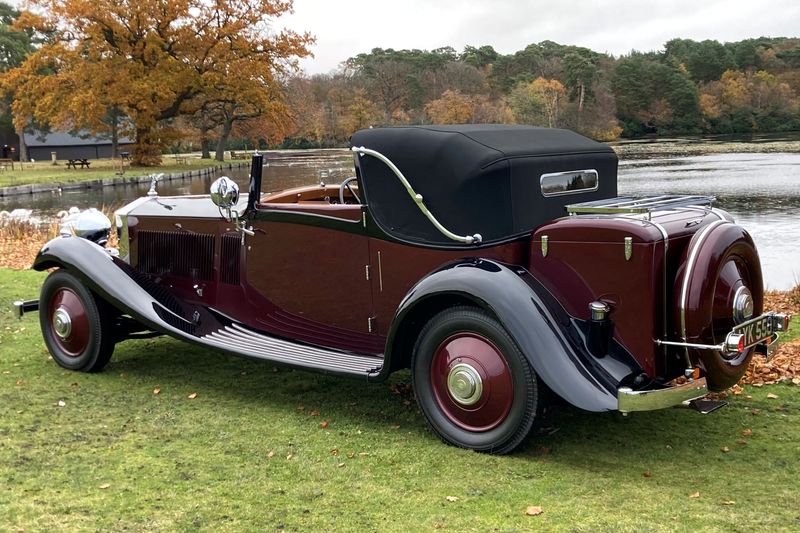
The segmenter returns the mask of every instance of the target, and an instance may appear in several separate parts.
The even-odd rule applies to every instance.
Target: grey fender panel
[[[129,314],[147,327],[182,338],[186,337],[185,333],[169,325],[156,313],[154,305],[160,306],[149,294],[122,270],[105,250],[93,242],[77,237],[58,237],[45,244],[36,257],[32,268],[40,271],[56,266],[66,268],[94,292],[121,311]],[[170,312],[161,306],[164,312]],[[177,320],[184,320],[176,315]]]
[[[494,313],[531,363],[538,376],[558,395],[576,407],[590,411],[616,410],[618,405],[616,390],[619,384],[595,371],[585,363],[588,354],[580,354],[562,329],[553,313],[534,289],[530,273],[523,269],[515,270],[490,260],[467,260],[450,264],[431,274],[415,285],[400,304],[387,339],[387,363],[394,338],[403,319],[417,304],[432,296],[443,294],[456,294],[470,299],[480,306]]]

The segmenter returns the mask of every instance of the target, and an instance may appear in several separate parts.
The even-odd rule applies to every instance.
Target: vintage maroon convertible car
[[[449,443],[491,453],[511,452],[532,431],[547,389],[574,406],[591,411],[641,411],[688,403],[737,383],[755,351],[767,352],[790,321],[786,315],[762,312],[762,273],[751,236],[705,196],[666,196],[638,199],[617,197],[617,158],[610,148],[565,130],[512,126],[470,125],[384,128],[359,131],[352,136],[356,175],[340,184],[312,186],[261,194],[262,156],[254,156],[248,198],[239,201],[236,185],[225,177],[214,182],[210,197],[142,197],[119,210],[119,256],[77,236],[48,241],[34,262],[37,270],[57,268],[45,281],[38,301],[17,302],[18,313],[39,309],[44,340],[57,364],[78,371],[98,371],[109,361],[115,342],[159,332],[205,347],[301,368],[379,382],[398,369],[410,368],[417,401],[434,432]]]

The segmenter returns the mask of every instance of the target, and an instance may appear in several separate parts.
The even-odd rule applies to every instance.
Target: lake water
[[[771,154],[732,153],[687,157],[669,157],[621,161],[619,172],[619,195],[639,196],[666,194],[691,194],[716,196],[715,205],[731,213],[752,235],[760,253],[766,287],[774,289],[788,289],[800,282],[800,161],[800,154]],[[319,182],[320,178],[329,183],[337,183],[353,174],[352,157],[347,151],[305,152],[302,156],[277,153],[268,153],[264,170],[263,190],[267,191]],[[74,206],[82,208],[103,205],[120,205],[147,192],[149,185],[141,184],[134,186],[116,187],[19,197],[0,198],[0,210],[9,210],[19,207],[34,209],[36,214],[45,215]],[[180,181],[164,182],[158,185],[160,195],[206,194],[212,177]],[[245,189],[249,169],[242,168],[225,172]]]

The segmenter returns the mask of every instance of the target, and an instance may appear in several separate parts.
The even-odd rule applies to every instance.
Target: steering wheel
[[[358,179],[354,176],[346,179],[342,182],[339,188],[339,198],[340,204],[345,204],[344,195],[345,188],[354,197],[358,204],[361,204],[361,201],[359,197],[353,190],[350,183]]]

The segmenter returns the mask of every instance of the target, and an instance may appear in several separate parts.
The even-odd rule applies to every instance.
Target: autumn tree
[[[561,116],[566,104],[566,90],[563,84],[557,80],[540,77],[531,82],[521,82],[513,89],[509,97],[510,106],[516,118],[519,123],[551,127],[559,127],[561,123]]]
[[[0,73],[19,67],[28,55],[33,51],[35,39],[31,32],[20,31],[14,27],[15,20],[20,16],[20,12],[5,2],[0,2]],[[13,99],[13,92],[10,92],[2,102],[0,112],[0,121],[4,124],[12,123],[11,106]],[[20,160],[27,161],[27,150],[25,145],[23,128],[15,128],[20,142]]]
[[[366,91],[359,89],[354,92],[352,103],[347,107],[344,119],[344,124],[347,131],[352,132],[381,123],[382,117],[381,113],[377,105],[367,97]]]
[[[226,104],[243,94],[247,97],[246,116],[255,108],[254,102],[270,105],[279,98],[278,78],[295,68],[295,59],[307,55],[311,37],[286,30],[274,32],[273,21],[291,8],[291,0],[241,0],[234,2],[195,0],[33,0],[37,15],[28,11],[17,24],[23,28],[52,31],[53,40],[35,51],[19,68],[9,71],[0,81],[6,89],[15,89],[17,96],[13,104],[17,120],[26,117],[64,129],[84,128],[94,132],[107,131],[105,120],[112,109],[121,110],[129,119],[136,136],[134,163],[147,165],[158,163],[163,143],[159,126],[165,120],[198,110],[198,95],[208,94],[214,102]],[[227,108],[228,120],[241,110],[236,106]]]
[[[428,103],[425,107],[426,112],[433,123],[442,124],[465,124],[471,121],[473,109],[473,104],[469,96],[460,94],[460,92],[447,90],[441,96],[441,97]]]
[[[795,129],[798,124],[798,103],[789,83],[766,71],[746,72],[728,70],[723,73],[720,80],[706,84],[702,89],[700,100],[700,107],[708,130],[736,133],[757,131],[778,131]]]

